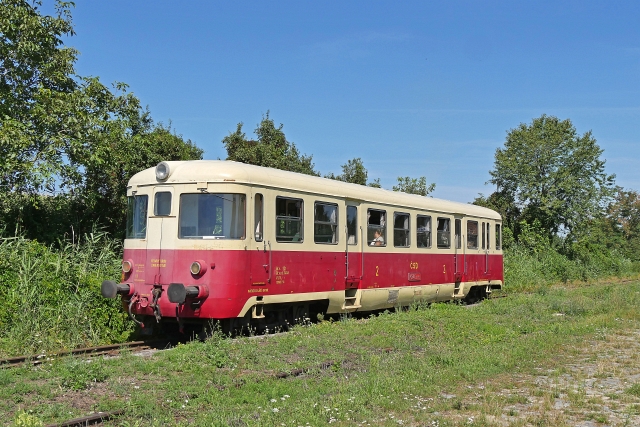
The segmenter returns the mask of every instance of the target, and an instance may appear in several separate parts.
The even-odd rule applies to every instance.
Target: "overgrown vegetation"
[[[4,303],[0,304],[0,357],[21,354],[31,354],[66,348],[72,348],[109,342],[120,342],[128,338],[133,327],[122,310],[119,301],[106,299],[100,296],[100,283],[106,279],[120,279],[120,249],[113,240],[106,237],[104,233],[95,232],[86,235],[74,242],[61,242],[60,247],[55,249],[33,240],[22,237],[0,238],[0,300]]]
[[[507,227],[505,238],[504,263],[505,281],[509,292],[513,292],[536,289],[558,283],[575,282],[585,283],[609,277],[627,277],[637,275],[640,271],[640,263],[633,261],[622,252],[614,248],[608,248],[604,242],[589,242],[585,241],[571,242],[566,239],[557,238],[550,241],[540,229],[538,221],[531,225],[524,222],[520,224],[520,234],[517,242],[512,236]]]

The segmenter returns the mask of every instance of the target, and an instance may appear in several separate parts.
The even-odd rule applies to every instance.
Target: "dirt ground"
[[[467,402],[459,409],[440,414],[443,418],[471,425],[514,426],[562,426],[583,427],[622,426],[640,426],[640,329],[627,329],[620,332],[601,332],[595,337],[576,346],[565,348],[557,357],[553,366],[542,366],[536,369],[538,373],[534,375],[507,375],[490,382],[469,387],[464,396],[444,395],[440,398]]]

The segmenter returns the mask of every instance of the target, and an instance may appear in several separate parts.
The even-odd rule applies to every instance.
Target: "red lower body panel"
[[[163,317],[176,317],[176,304],[169,301],[166,290],[171,283],[179,283],[185,286],[208,287],[208,297],[180,306],[180,318],[221,319],[238,317],[248,299],[255,296],[303,294],[318,292],[340,291],[351,286],[364,289],[443,284],[459,282],[470,282],[503,281],[502,254],[463,254],[401,253],[321,252],[245,250],[241,251],[219,250],[163,250],[125,249],[124,259],[132,261],[134,268],[124,278],[123,282],[132,286],[135,300],[132,310],[134,314],[153,315],[153,287],[162,289],[157,303]],[[189,268],[195,260],[204,265],[205,271],[199,275],[192,275]]]

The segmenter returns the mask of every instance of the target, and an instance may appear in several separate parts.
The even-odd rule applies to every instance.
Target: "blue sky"
[[[340,173],[340,165],[357,156],[362,158],[371,178],[379,177],[385,189],[395,184],[397,176],[425,176],[437,185],[434,196],[468,203],[479,193],[491,194],[493,187],[485,184],[493,165],[495,150],[504,145],[506,131],[543,114],[571,119],[580,134],[591,130],[605,154],[607,173],[616,173],[618,185],[640,191],[640,2],[478,1],[316,1],[77,1],[73,16],[77,34],[66,42],[82,52],[77,65],[78,74],[99,76],[104,83],[123,81],[148,106],[155,121],[170,122],[177,132],[204,149],[207,160],[227,157],[220,140],[242,121],[249,136],[268,109],[275,122],[284,124],[285,135],[304,153],[312,155],[320,173]]]

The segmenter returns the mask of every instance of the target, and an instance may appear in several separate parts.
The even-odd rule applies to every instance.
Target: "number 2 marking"
[[[378,278],[379,274],[379,266],[376,266],[376,275]]]

